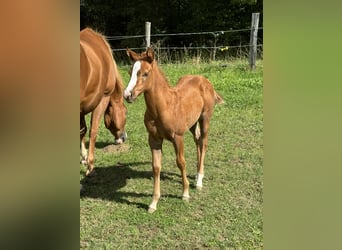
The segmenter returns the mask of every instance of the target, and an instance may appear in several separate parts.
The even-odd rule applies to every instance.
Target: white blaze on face
[[[140,61],[136,61],[133,66],[133,68],[130,80],[127,87],[124,92],[124,97],[126,98],[131,95],[131,92],[135,86],[137,81],[137,74],[141,67],[141,63]]]

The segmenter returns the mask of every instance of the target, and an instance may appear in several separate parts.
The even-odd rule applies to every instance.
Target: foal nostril
[[[130,91],[125,90],[124,93],[124,98],[127,99],[131,97],[132,96],[132,92]]]
[[[124,97],[127,102],[132,103],[134,99],[133,96],[132,92],[130,91],[125,91],[124,93]]]

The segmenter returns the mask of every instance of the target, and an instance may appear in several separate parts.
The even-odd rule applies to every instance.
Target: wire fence
[[[178,33],[168,33],[152,34],[149,36],[154,37],[158,37],[175,36],[179,36],[198,35],[202,35],[211,34],[215,36],[222,34],[220,35],[222,35],[226,33],[240,32],[243,31],[251,31],[251,29],[249,28],[247,29],[241,29],[221,31],[200,32]],[[120,40],[136,38],[143,38],[146,36],[144,35],[136,35],[134,36],[107,36],[105,37],[109,40]],[[264,27],[259,27],[258,30],[262,30],[263,28]]]
[[[176,33],[168,33],[152,34],[150,35],[152,39],[151,46],[157,52],[159,60],[164,62],[183,61],[191,58],[214,60],[226,60],[230,58],[244,58],[248,57],[248,53],[251,46],[247,41],[249,34],[240,35],[240,36],[235,33],[247,32],[251,32],[251,28],[245,29],[236,29],[200,32]],[[126,49],[128,47],[134,50],[141,51],[146,49],[145,35],[130,35],[125,36],[106,36],[106,39],[117,46],[112,46],[118,60],[127,60],[127,56],[123,53]],[[263,54],[262,33],[259,37],[257,46],[258,50],[258,57],[262,58]],[[183,43],[180,45],[168,45],[174,41],[173,38],[182,36],[184,39],[176,38],[178,43]],[[127,41],[135,38],[135,42]],[[263,27],[259,27],[258,30],[263,30]],[[235,32],[234,36],[230,35]],[[238,39],[238,45],[236,43]]]
[[[224,46],[210,47],[206,46],[194,47],[176,47],[172,46],[164,47],[158,47],[158,49],[163,50],[189,50],[208,49],[217,49],[221,51],[224,51],[233,48],[246,48],[252,46],[250,45],[237,45],[233,46]],[[137,47],[135,48],[131,48],[129,49],[136,50],[143,50],[147,48],[145,47]],[[112,49],[112,51],[126,51],[126,48],[120,48],[118,49]],[[257,47],[261,47],[264,45],[262,44],[258,44]]]

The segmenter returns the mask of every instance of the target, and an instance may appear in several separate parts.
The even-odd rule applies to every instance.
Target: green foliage
[[[253,12],[258,12],[261,14],[259,23],[259,27],[262,27],[263,1],[246,0],[242,1],[232,0],[233,1],[221,0],[214,1],[200,0],[168,0],[134,1],[84,0],[85,4],[81,8],[81,28],[89,26],[102,32],[106,35],[112,36],[127,35],[145,35],[145,21],[151,21],[151,34],[200,32],[223,31],[241,29],[249,29],[251,24],[251,17]],[[203,35],[152,37],[150,43],[159,44],[164,47],[170,47],[174,46],[179,47],[188,46],[199,47],[203,46],[210,47],[215,45],[230,46],[244,45],[249,44],[250,36],[250,31],[241,31],[243,32],[209,34]],[[137,39],[133,39],[110,41],[113,48],[124,48],[128,47],[133,48],[145,46],[143,37]],[[261,44],[263,35],[261,31],[258,36]],[[204,56],[209,57],[204,51]],[[232,52],[236,52],[235,48]]]
[[[103,147],[114,140],[102,124],[97,141],[97,148],[95,152],[97,177],[84,178],[85,169],[82,165],[80,177],[85,189],[80,201],[80,247],[86,249],[239,249],[261,249],[263,245],[262,205],[263,201],[263,141],[262,62],[258,60],[257,71],[249,71],[247,61],[191,64],[164,64],[160,65],[172,84],[175,84],[178,78],[186,74],[199,74],[207,76],[216,89],[225,99],[225,104],[216,106],[210,126],[208,148],[205,161],[205,176],[203,180],[203,190],[197,191],[195,187],[196,163],[195,146],[190,132],[185,134],[185,156],[190,184],[190,202],[184,202],[181,198],[182,193],[181,176],[176,164],[173,147],[168,141],[164,141],[161,180],[161,190],[162,196],[156,212],[152,214],[147,214],[147,208],[151,200],[153,184],[151,166],[151,155],[147,140],[147,133],[143,123],[145,107],[144,99],[141,95],[134,104],[127,104],[128,110],[127,126],[128,140],[125,144],[128,150],[118,153],[104,152]],[[126,83],[128,82],[128,66],[120,66],[120,71]]]

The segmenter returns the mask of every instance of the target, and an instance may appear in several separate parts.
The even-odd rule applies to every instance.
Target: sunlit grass
[[[90,249],[201,249],[205,248],[214,249],[261,249],[263,245],[262,221],[263,159],[263,116],[262,85],[262,61],[258,62],[257,70],[253,72],[248,70],[248,63],[243,61],[234,62],[218,62],[207,64],[165,64],[161,66],[173,86],[181,75],[190,74],[203,74],[211,81],[215,88],[225,98],[225,104],[216,106],[209,133],[209,145],[205,161],[205,176],[203,182],[204,187],[200,192],[195,189],[196,160],[195,147],[191,134],[187,133],[185,137],[185,155],[190,186],[190,202],[186,203],[181,199],[182,189],[180,173],[175,163],[174,149],[168,141],[164,141],[161,181],[162,198],[158,204],[158,211],[149,215],[146,210],[151,200],[152,190],[151,154],[147,141],[147,133],[143,123],[145,108],[144,98],[140,97],[134,104],[127,104],[128,116],[126,129],[128,133],[127,150],[120,153],[103,152],[103,147],[114,140],[102,124],[97,141],[98,147],[95,152],[97,177],[83,178],[85,170],[82,166],[80,174],[85,191],[80,200],[80,247]],[[120,71],[126,83],[128,82],[128,66],[121,66]]]

